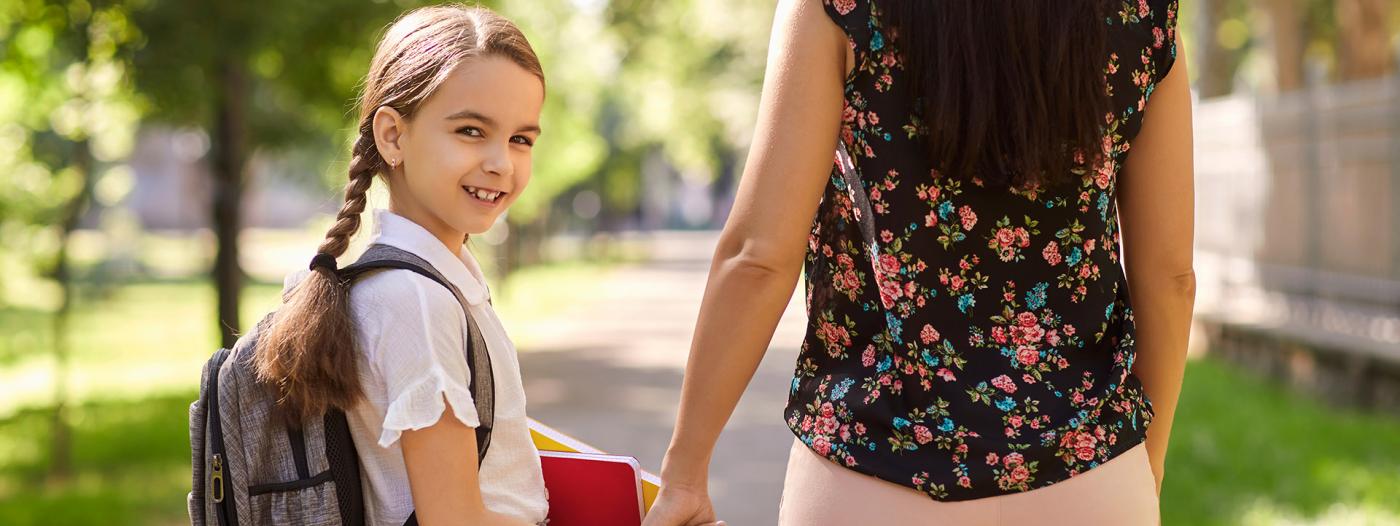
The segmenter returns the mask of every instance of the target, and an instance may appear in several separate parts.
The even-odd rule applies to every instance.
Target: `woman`
[[[1175,0],[946,2],[867,0],[781,0],[778,9],[753,153],[714,259],[694,338],[677,425],[662,470],[663,490],[646,523],[651,526],[702,524],[716,520],[707,492],[707,469],[714,443],[760,361],[804,263],[809,321],[784,418],[795,434],[780,511],[781,524],[1155,524],[1165,455],[1181,381],[1194,291],[1190,99],[1185,63],[1178,61]]]

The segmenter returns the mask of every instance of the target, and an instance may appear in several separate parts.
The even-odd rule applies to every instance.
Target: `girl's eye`
[[[527,137],[518,135],[512,137],[510,141],[520,144],[529,146],[533,145],[533,141]]]
[[[481,130],[478,128],[469,126],[458,129],[457,132],[471,137],[480,137],[483,135]]]

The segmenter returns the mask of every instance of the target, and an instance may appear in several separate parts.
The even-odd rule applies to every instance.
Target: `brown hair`
[[[367,193],[376,175],[385,176],[390,168],[376,147],[372,122],[379,107],[389,106],[410,120],[421,105],[461,63],[478,56],[499,56],[509,59],[543,81],[543,70],[529,42],[513,23],[485,8],[451,4],[416,9],[403,14],[389,27],[378,44],[359,101],[358,136],[353,144],[344,204],[317,251],[321,260],[343,256],[351,237],[359,230]],[[276,314],[258,346],[253,362],[259,378],[279,390],[279,407],[296,422],[334,407],[349,409],[362,397],[354,338],[354,325],[349,310],[349,284],[339,277],[332,265],[313,265],[311,273],[294,288]]]
[[[979,178],[995,186],[1026,188],[1079,180],[1075,172],[1099,164],[1107,153],[1102,147],[1104,117],[1112,112],[1105,79],[1107,32],[1105,0],[1014,0],[937,2],[926,0],[890,0],[886,20],[897,30],[897,45],[904,54],[912,81],[911,95],[922,116],[929,160],[934,168],[947,175],[964,179]]]

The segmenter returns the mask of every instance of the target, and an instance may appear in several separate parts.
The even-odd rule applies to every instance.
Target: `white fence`
[[[1276,343],[1263,346],[1267,356],[1250,356],[1304,383],[1315,383],[1319,362],[1335,361],[1344,372],[1341,384],[1356,383],[1351,394],[1366,402],[1400,400],[1400,378],[1391,385],[1381,380],[1400,369],[1400,80],[1399,76],[1339,86],[1325,86],[1283,95],[1237,95],[1198,102],[1195,112],[1196,214],[1198,317],[1220,329],[1263,336]]]

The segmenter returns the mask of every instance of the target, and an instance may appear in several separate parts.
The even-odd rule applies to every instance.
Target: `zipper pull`
[[[223,473],[223,460],[221,454],[215,453],[212,458],[212,495],[214,503],[220,503],[224,500]]]

